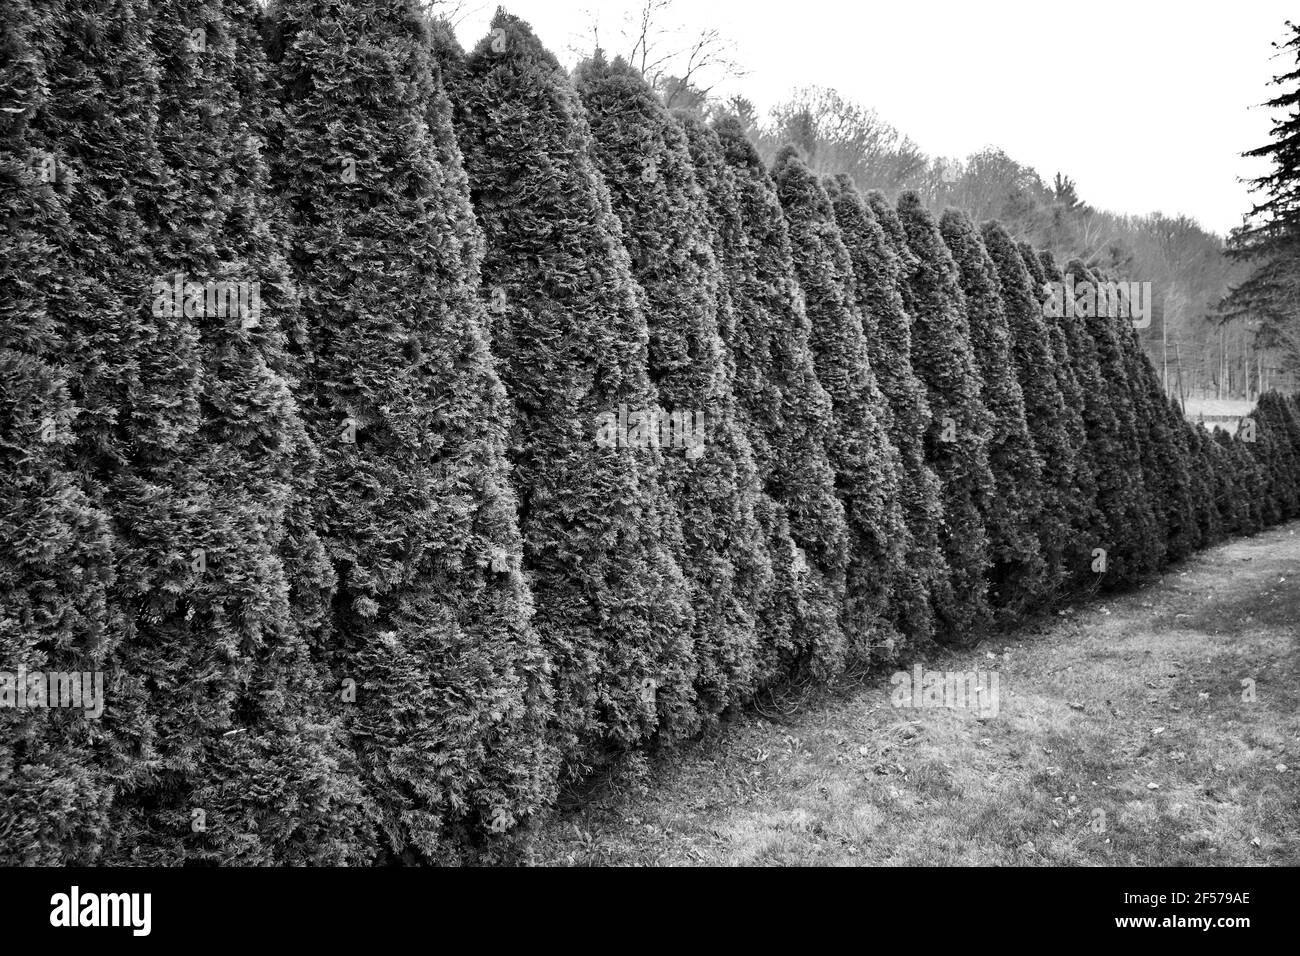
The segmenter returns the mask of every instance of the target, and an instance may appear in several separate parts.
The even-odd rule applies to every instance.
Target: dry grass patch
[[[534,863],[582,865],[1107,865],[1300,864],[1300,569],[1300,539],[1293,526],[1213,549],[1139,592],[1072,609],[977,649],[924,662],[941,671],[996,670],[1000,679],[1000,710],[985,720],[969,710],[893,708],[888,674],[875,677],[867,685],[812,697],[789,719],[741,718],[699,742],[607,774],[586,798],[545,826],[527,858]]]

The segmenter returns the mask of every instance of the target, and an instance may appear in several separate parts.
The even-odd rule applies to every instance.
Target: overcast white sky
[[[798,86],[826,85],[872,108],[931,154],[962,157],[991,144],[1050,178],[1058,169],[1076,180],[1081,196],[1094,206],[1126,213],[1186,213],[1221,234],[1239,223],[1251,200],[1239,177],[1255,176],[1265,168],[1240,157],[1240,152],[1268,141],[1269,111],[1253,107],[1272,94],[1267,80],[1288,68],[1286,60],[1270,58],[1295,5],[1278,0],[1240,0],[1232,4],[1189,0],[1088,0],[1084,4],[1022,0],[839,0],[676,0],[673,10],[683,30],[717,27],[729,40],[748,75],[719,89],[746,95],[764,112]],[[639,0],[511,0],[505,8],[526,20],[563,62],[572,65],[598,10],[602,43],[613,53],[625,13],[641,6]],[[485,34],[496,3],[471,6],[457,30],[467,49]]]

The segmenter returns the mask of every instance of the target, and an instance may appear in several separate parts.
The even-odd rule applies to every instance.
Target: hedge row
[[[773,684],[891,662],[934,642],[959,643],[1083,592],[1136,585],[1199,547],[1300,516],[1300,407],[1270,393],[1236,438],[1190,426],[1166,396],[1127,319],[1045,305],[1047,283],[1103,281],[1081,262],[1059,264],[954,210],[935,220],[915,196],[861,195],[846,177],[819,181],[791,148],[766,169],[737,121],[670,114],[635,70],[597,55],[570,76],[522,22],[502,12],[471,53],[409,1],[280,0],[265,11],[252,0],[9,0],[0,16],[0,275],[0,668],[7,676],[0,718],[0,858],[9,863],[351,863],[444,861],[502,845],[553,802],[559,788],[617,752],[688,737]],[[105,712],[14,706],[19,671],[103,673]]]

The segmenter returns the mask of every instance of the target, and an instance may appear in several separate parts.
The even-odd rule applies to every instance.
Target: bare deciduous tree
[[[821,175],[845,173],[862,189],[878,188],[891,192],[914,185],[929,169],[929,160],[916,144],[894,127],[880,118],[874,110],[848,100],[835,90],[819,87],[809,87],[800,90],[772,111],[771,124],[763,133],[759,145],[766,156],[788,143],[800,148],[811,169]]]
[[[723,79],[744,76],[745,72],[735,55],[733,45],[718,28],[708,27],[693,32],[669,25],[678,19],[672,13],[677,0],[643,0],[634,12],[624,18],[615,44],[627,62],[640,72],[670,108],[685,107],[702,111],[709,95]],[[602,47],[598,14],[591,12],[589,31],[582,42],[589,48],[579,51],[584,55]]]

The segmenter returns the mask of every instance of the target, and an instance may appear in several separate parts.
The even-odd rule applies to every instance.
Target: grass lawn
[[[545,826],[527,855],[527,862],[550,865],[1156,865],[1297,865],[1300,853],[1300,525],[1292,525],[1206,551],[1141,591],[1071,609],[965,652],[933,655],[925,664],[947,671],[997,671],[999,712],[981,719],[977,710],[894,708],[889,674],[874,675],[864,683],[730,722],[705,739],[652,758],[632,758],[570,798]]]

